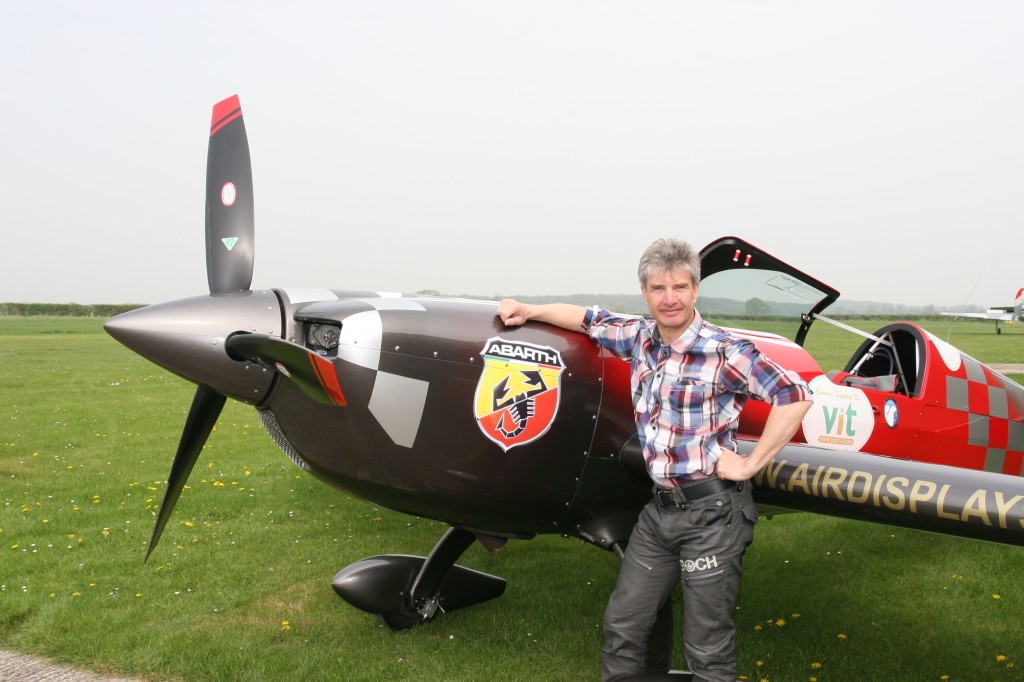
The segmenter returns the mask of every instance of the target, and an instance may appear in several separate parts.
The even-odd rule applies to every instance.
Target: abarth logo
[[[484,368],[477,386],[474,403],[477,422],[482,433],[505,450],[534,441],[549,429],[558,411],[561,375],[564,367],[560,354],[552,348],[493,337],[486,342],[481,354],[484,360]]]

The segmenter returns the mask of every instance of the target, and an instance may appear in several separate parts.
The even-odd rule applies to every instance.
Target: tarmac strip
[[[990,368],[998,372],[1005,373],[1024,373],[1024,364],[987,364]]]
[[[137,682],[129,678],[103,676],[77,670],[69,666],[55,664],[38,658],[14,652],[0,650],[0,682]]]

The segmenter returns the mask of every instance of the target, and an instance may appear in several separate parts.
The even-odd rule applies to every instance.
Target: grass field
[[[134,355],[103,334],[97,319],[0,318],[0,647],[39,654],[97,671],[163,680],[597,680],[602,611],[618,570],[615,556],[570,539],[550,536],[512,544],[493,555],[474,545],[460,563],[508,578],[506,596],[395,634],[334,596],[329,582],[337,571],[356,560],[379,553],[427,554],[444,529],[440,524],[385,511],[331,490],[296,468],[268,439],[251,408],[229,402],[150,562],[141,561],[194,387]],[[762,522],[748,556],[737,618],[740,673],[748,680],[789,681],[907,680],[1024,681],[1024,549],[795,513]],[[988,362],[1024,362],[1024,325],[1012,325],[997,337],[990,324],[941,322],[932,331]],[[841,367],[860,341],[819,323],[807,343],[825,369]],[[883,323],[856,322],[872,331]]]

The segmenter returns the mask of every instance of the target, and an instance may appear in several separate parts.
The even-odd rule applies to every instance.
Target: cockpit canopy
[[[800,320],[800,326],[794,341],[802,346],[814,317],[838,299],[838,291],[745,241],[735,237],[724,237],[709,244],[701,250],[700,310],[711,319],[717,316],[793,317]]]

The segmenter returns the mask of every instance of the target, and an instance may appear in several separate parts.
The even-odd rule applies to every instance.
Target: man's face
[[[646,286],[641,290],[650,312],[658,326],[663,342],[670,343],[680,336],[692,322],[694,317],[694,308],[698,295],[698,287],[694,285],[688,269],[682,267],[671,270],[648,274]]]

